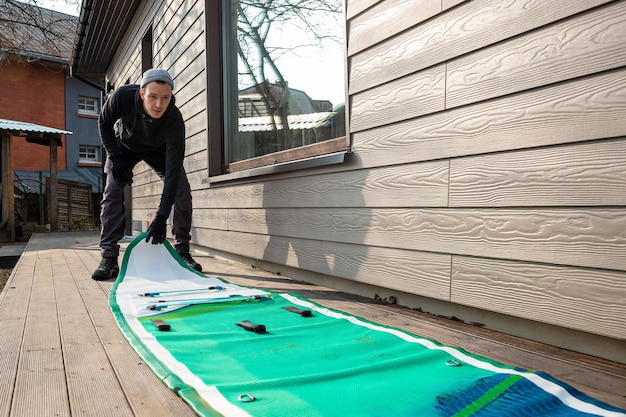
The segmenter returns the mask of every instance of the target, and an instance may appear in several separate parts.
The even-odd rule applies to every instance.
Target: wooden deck
[[[119,331],[108,305],[108,294],[113,282],[94,282],[90,274],[99,262],[98,234],[94,232],[37,233],[31,238],[0,297],[0,417],[67,416],[171,416],[182,417],[196,414],[159,380],[137,355]],[[598,399],[626,409],[626,365],[615,363],[494,332],[457,322],[430,316],[409,309],[383,304],[253,269],[247,266],[197,255],[208,275],[221,277],[233,283],[297,292],[319,303],[384,324],[393,326],[509,364],[528,369],[542,370]]]

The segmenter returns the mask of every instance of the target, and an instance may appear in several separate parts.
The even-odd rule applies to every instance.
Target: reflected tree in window
[[[307,145],[345,135],[343,103],[345,95],[344,53],[335,54],[335,62],[327,64],[325,60],[334,51],[343,52],[344,38],[342,0],[241,0],[237,3],[233,2],[231,13],[236,23],[234,29],[236,57],[231,62],[237,67],[237,97],[236,101],[237,139],[231,141],[229,162],[235,161]],[[325,92],[332,83],[339,86],[333,91],[334,97],[318,97]],[[329,75],[321,78],[326,69]],[[304,76],[307,72],[311,73],[311,77]]]

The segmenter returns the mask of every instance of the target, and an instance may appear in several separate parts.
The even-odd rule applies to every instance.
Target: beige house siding
[[[396,294],[398,302],[420,308],[419,300],[435,300],[460,316],[483,317],[490,327],[489,313],[505,317],[496,328],[540,340],[543,336],[515,328],[522,319],[554,326],[571,331],[570,338],[549,342],[626,362],[626,338],[626,1],[434,0],[346,0],[350,128],[352,151],[345,164],[208,185],[205,30],[204,1],[143,1],[108,74],[116,85],[140,80],[142,35],[151,24],[154,29],[154,64],[175,74],[177,103],[186,118],[187,145],[185,165],[194,193],[193,242],[209,251],[280,271],[298,271],[323,277],[325,285],[347,287],[364,294]],[[156,211],[161,189],[160,179],[144,166],[138,166],[133,187],[133,221],[143,230]],[[597,341],[581,348],[575,332]]]
[[[623,208],[626,202],[626,4],[622,1],[533,2],[525,1],[482,1],[448,2],[451,8],[436,10],[442,2],[434,1],[354,3],[359,12],[349,15],[349,63],[353,149],[361,169],[418,169],[427,163],[441,163],[441,201],[412,205],[409,198],[386,209],[368,208],[370,222],[362,240],[364,244],[447,255],[452,259],[447,279],[451,302],[619,339],[626,339],[626,216]],[[367,31],[368,26],[392,29]],[[423,192],[416,190],[414,199],[421,198]]]

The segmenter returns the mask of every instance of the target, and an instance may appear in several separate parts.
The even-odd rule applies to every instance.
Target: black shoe
[[[92,273],[92,279],[97,280],[106,280],[116,278],[119,272],[119,268],[117,258],[113,258],[103,257],[97,269]]]
[[[202,266],[194,260],[190,254],[191,253],[180,253],[179,255],[184,262],[190,267],[195,270],[199,272],[202,272]]]

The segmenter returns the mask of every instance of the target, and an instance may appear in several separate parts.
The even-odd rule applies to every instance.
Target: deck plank
[[[26,343],[21,353],[11,414],[12,417],[24,417],[71,416],[68,405],[67,391],[65,389],[65,375],[61,350],[51,348],[39,350],[30,349]]]
[[[194,412],[160,381],[126,341],[116,323],[108,305],[108,294],[114,282],[94,282],[91,278],[91,273],[97,266],[99,259],[99,250],[96,245],[78,248],[80,249],[64,250],[64,257],[67,264],[71,266],[73,282],[84,303],[85,313],[93,323],[98,341],[115,377],[115,386],[119,386],[125,400],[119,399],[111,415],[130,415],[138,417],[169,416],[195,416]],[[109,386],[107,390],[102,390],[105,394],[104,401],[112,402],[106,398],[106,393],[113,387]],[[123,402],[127,402],[128,408],[121,407]],[[84,243],[78,240],[80,246]]]
[[[55,295],[52,270],[52,265],[44,257],[44,262],[37,262],[35,267],[21,348],[19,364],[15,387],[13,416],[43,416],[50,415],[69,416],[67,389],[63,361],[63,353],[61,344],[57,305]],[[39,392],[43,395],[33,395],[33,392]]]
[[[162,383],[130,346],[119,329],[108,305],[108,294],[114,282],[94,282],[90,277],[99,260],[98,235],[94,231],[33,234],[0,297],[0,416],[125,416],[142,417],[195,416],[193,410]],[[205,256],[197,256],[208,276],[218,276],[237,284],[267,288],[277,291],[295,292],[328,307],[338,309],[375,322],[395,327],[511,365],[543,371],[598,399],[626,409],[626,365],[599,359],[446,319],[432,316],[399,306],[377,303],[372,300],[253,269],[249,266]]]
[[[29,305],[28,301],[31,297],[36,264],[36,243],[29,243],[8,280],[0,296],[0,416],[4,417],[10,415],[13,403],[16,397],[16,381],[18,377],[18,371],[21,359],[21,351],[26,325]],[[14,413],[17,414],[18,410],[14,408]],[[22,361],[22,365],[29,361]]]
[[[96,325],[89,313],[88,306],[95,301],[83,296],[79,290],[74,279],[74,275],[64,255],[66,251],[61,249],[54,249],[54,264],[55,291],[58,296],[59,308],[59,321],[64,354],[69,395],[72,415],[102,415],[133,416],[132,412],[112,365],[101,342]],[[82,275],[86,274],[87,270],[82,270]],[[101,301],[106,301],[104,296]]]

